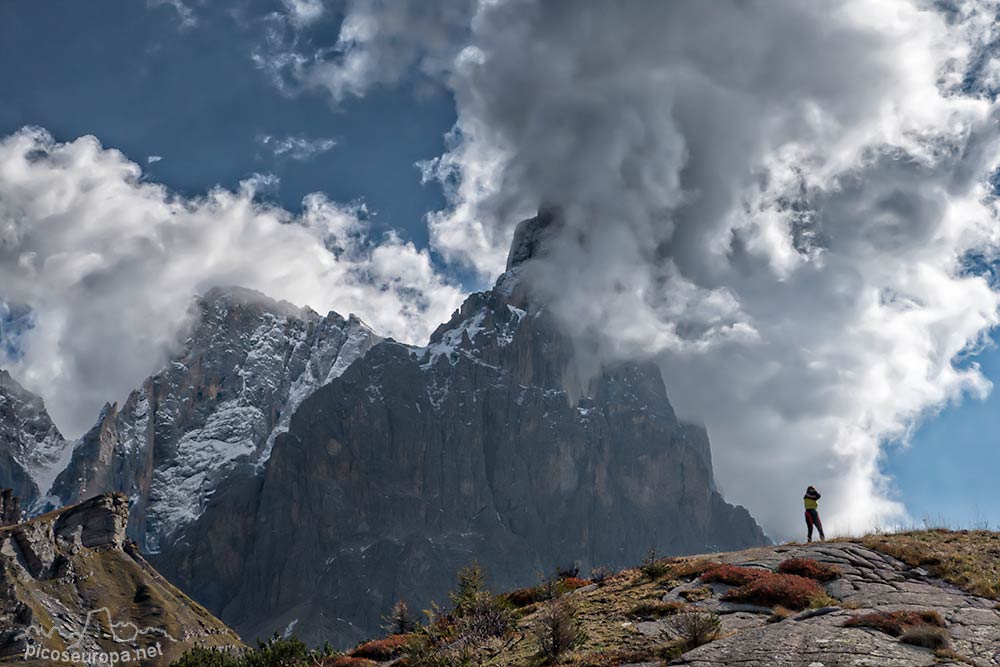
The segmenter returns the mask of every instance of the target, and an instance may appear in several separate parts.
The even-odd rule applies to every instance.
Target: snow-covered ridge
[[[60,463],[65,464],[66,454],[72,448],[49,417],[42,399],[25,389],[4,370],[0,369],[0,443],[5,451],[30,479],[35,488],[34,492],[39,495],[46,492],[60,469]],[[0,484],[12,484],[12,480],[7,480]],[[35,498],[24,498],[26,503]]]
[[[239,464],[261,465],[268,459],[276,436],[286,430],[296,407],[317,389],[337,377],[381,339],[357,317],[344,318],[332,312],[323,318],[310,309],[274,301],[249,289],[215,289],[196,301],[196,323],[182,351],[161,371],[137,388],[111,417],[112,424],[93,431],[79,442],[65,473],[56,481],[62,503],[104,491],[123,491],[135,499],[136,529],[145,549],[155,554],[176,530],[201,515],[218,484]],[[155,462],[150,473],[144,472],[148,460]],[[115,460],[114,471],[108,471],[107,461]]]

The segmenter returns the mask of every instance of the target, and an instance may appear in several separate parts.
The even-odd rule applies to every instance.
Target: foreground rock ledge
[[[788,558],[807,558],[839,566],[844,576],[826,584],[827,591],[841,605],[818,615],[802,614],[777,623],[767,623],[768,615],[721,602],[717,597],[728,587],[716,585],[715,597],[695,603],[722,615],[724,626],[731,634],[685,654],[669,664],[696,667],[914,667],[941,665],[992,667],[1000,665],[1000,614],[996,601],[974,596],[890,557],[854,543],[825,543],[816,545],[772,547],[718,556],[719,562],[773,568]],[[935,609],[944,619],[952,639],[952,647],[966,662],[937,657],[929,650],[900,643],[896,638],[871,629],[842,627],[850,616],[876,611],[919,610]],[[665,594],[668,600],[679,593],[676,589]]]

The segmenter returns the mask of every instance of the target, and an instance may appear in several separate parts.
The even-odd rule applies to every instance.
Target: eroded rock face
[[[126,492],[133,501],[129,531],[146,552],[155,553],[168,544],[175,530],[198,517],[216,486],[239,465],[258,465],[268,457],[275,436],[286,429],[295,407],[316,388],[338,375],[355,359],[364,354],[378,339],[360,320],[331,313],[323,318],[310,310],[275,301],[249,290],[232,288],[212,290],[195,303],[196,324],[182,352],[161,372],[149,378],[121,404],[107,404],[94,427],[75,444],[71,462],[55,481],[52,493],[67,504],[110,491]]]
[[[373,634],[393,603],[402,598],[417,610],[445,600],[457,570],[478,559],[499,589],[535,583],[541,574],[567,564],[623,566],[638,561],[650,547],[675,554],[731,549],[768,542],[745,508],[729,506],[715,490],[707,435],[703,428],[679,422],[670,405],[658,367],[625,363],[588,375],[574,364],[575,352],[542,307],[528,302],[508,274],[494,291],[473,294],[423,349],[385,340],[301,404],[286,434],[279,437],[262,476],[234,477],[212,497],[204,514],[177,536],[182,550],[156,558],[157,565],[248,636],[265,636],[294,622],[296,634],[311,642],[331,641],[344,645]],[[527,239],[512,268],[538,252]]]
[[[712,584],[713,597],[694,602],[694,606],[721,614],[726,636],[685,654],[671,664],[698,667],[913,667],[961,663],[939,658],[927,649],[902,643],[897,638],[870,628],[845,627],[845,622],[853,616],[880,611],[937,611],[944,619],[954,651],[970,664],[985,667],[1000,666],[1000,612],[995,601],[971,595],[883,554],[853,543],[827,543],[804,546],[775,547],[719,556],[719,562],[776,569],[781,561],[791,558],[805,558],[836,565],[844,575],[824,585],[834,602],[830,607],[802,612],[778,623],[767,623],[771,608],[751,609],[719,599],[731,586]],[[681,600],[684,588],[705,587],[699,580],[666,592],[664,600]],[[646,633],[657,634],[668,629],[668,621],[644,623]]]
[[[125,538],[129,504],[122,494],[106,494],[18,525],[0,529],[0,659],[10,657],[18,665],[49,665],[49,661],[32,658],[28,646],[57,650],[120,652],[159,645],[163,652],[142,664],[167,665],[196,644],[207,646],[239,646],[240,638],[222,623],[187,598],[155,572]]]

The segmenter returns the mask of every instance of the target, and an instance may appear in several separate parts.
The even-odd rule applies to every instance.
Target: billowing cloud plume
[[[0,140],[0,301],[31,306],[31,329],[19,328],[16,355],[0,348],[1,362],[27,386],[43,394],[56,422],[70,435],[91,426],[103,401],[119,399],[164,361],[179,338],[192,295],[217,285],[239,285],[257,289],[272,297],[310,306],[320,312],[356,313],[382,334],[419,343],[460,304],[461,292],[436,273],[427,253],[393,236],[371,238],[362,207],[340,205],[317,195],[307,196],[300,216],[260,202],[254,197],[262,179],[245,182],[237,192],[216,188],[201,198],[184,198],[143,180],[140,168],[116,150],[105,149],[91,136],[60,144],[41,129],[27,129]]]
[[[996,10],[987,3],[926,3],[897,0],[578,3],[567,1],[502,0],[478,3],[452,2],[453,16],[472,18],[424,43],[419,31],[393,39],[401,3],[351,5],[333,58],[297,57],[299,81],[327,88],[336,99],[400,79],[400,68],[440,73],[454,93],[459,117],[445,155],[422,165],[425,178],[442,181],[451,206],[428,217],[433,245],[445,257],[491,278],[500,272],[513,225],[542,206],[560,210],[564,225],[546,260],[533,266],[533,283],[585,349],[601,360],[640,356],[660,359],[672,399],[681,414],[706,423],[713,438],[719,481],[731,499],[745,503],[777,538],[799,533],[801,492],[808,483],[824,489],[828,523],[845,532],[904,516],[878,466],[885,443],[902,439],[919,419],[950,401],[990,391],[977,366],[956,366],[956,358],[974,349],[997,322],[998,295],[968,268],[969,253],[996,254],[998,212],[986,178],[996,167],[996,118],[991,86],[1000,68],[989,51]]]

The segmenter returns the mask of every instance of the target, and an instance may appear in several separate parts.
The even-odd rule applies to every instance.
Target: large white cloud
[[[241,285],[323,312],[357,313],[380,333],[408,341],[420,342],[461,303],[462,292],[437,274],[427,253],[392,235],[372,239],[361,208],[333,203],[318,194],[306,198],[301,216],[259,202],[254,195],[264,179],[248,181],[236,192],[217,188],[200,198],[186,198],[143,180],[140,168],[117,151],[103,148],[93,136],[59,144],[43,130],[29,128],[0,140],[0,299],[31,306],[34,328],[20,335],[21,358],[0,360],[29,387],[43,395],[57,423],[70,435],[90,427],[104,401],[119,399],[164,361],[182,331],[192,295],[218,285]]]
[[[995,3],[924,3],[910,0],[598,2],[493,0],[450,3],[448,17],[472,17],[424,41],[421,31],[406,31],[407,3],[349,5],[339,43],[329,52],[291,56],[299,82],[326,87],[336,99],[400,80],[402,68],[438,73],[454,93],[459,117],[446,154],[423,165],[425,178],[442,180],[451,206],[428,217],[434,248],[449,260],[471,267],[488,280],[501,270],[513,223],[544,205],[561,210],[565,225],[548,258],[533,268],[534,284],[581,342],[603,360],[627,356],[652,356],[661,360],[672,399],[682,414],[706,422],[713,437],[719,479],[730,498],[747,504],[775,537],[799,534],[801,491],[812,482],[825,490],[827,522],[841,530],[860,530],[904,515],[878,465],[883,447],[943,404],[991,388],[976,367],[956,368],[955,357],[979,344],[997,321],[998,296],[983,279],[962,270],[968,251],[995,252],[998,220],[986,178],[996,166],[996,121],[991,97],[1000,68],[991,52]]]

